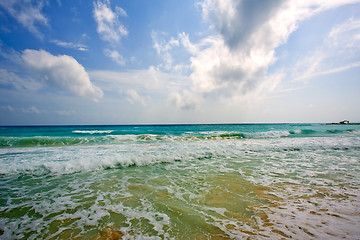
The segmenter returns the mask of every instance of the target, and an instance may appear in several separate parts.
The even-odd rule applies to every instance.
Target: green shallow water
[[[297,137],[281,134],[276,135],[271,128],[264,130],[261,138],[205,137],[195,139],[179,134],[173,134],[166,138],[153,138],[147,133],[148,140],[144,140],[145,129],[136,138],[127,135],[126,142],[61,146],[7,147],[0,150],[1,171],[0,180],[0,239],[287,239],[357,239],[360,235],[360,158],[360,136],[355,131],[332,133],[327,137],[316,135]],[[221,132],[206,133],[210,136],[233,133],[225,133]],[[207,135],[201,130],[196,132],[195,136]],[[185,131],[196,131],[190,128]]]

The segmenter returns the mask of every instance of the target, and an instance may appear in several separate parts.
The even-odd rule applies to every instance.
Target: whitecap
[[[115,131],[113,130],[76,130],[72,131],[72,133],[79,134],[105,134],[105,133],[109,134]]]

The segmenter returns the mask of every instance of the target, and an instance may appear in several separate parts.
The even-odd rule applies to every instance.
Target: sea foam
[[[72,131],[73,133],[78,134],[109,134],[115,131],[113,130],[76,130]]]
[[[56,128],[29,128],[20,135],[17,128],[10,133],[3,134],[2,139],[8,145],[0,147],[0,179],[0,239],[63,239],[76,238],[105,239],[115,235],[128,239],[206,239],[213,236],[226,239],[280,239],[284,238],[317,239],[335,239],[339,238],[356,239],[359,234],[359,221],[360,137],[355,127],[338,126],[260,125],[232,126],[227,126],[135,127],[103,127],[115,131],[110,133],[92,134],[87,133],[79,134],[71,131],[80,130],[79,126]],[[87,129],[103,130],[99,126]]]

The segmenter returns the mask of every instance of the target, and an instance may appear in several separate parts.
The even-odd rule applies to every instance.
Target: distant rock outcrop
[[[340,121],[339,123],[327,123],[324,125],[360,125],[360,123],[350,123],[350,121],[346,120],[342,120],[344,121]]]

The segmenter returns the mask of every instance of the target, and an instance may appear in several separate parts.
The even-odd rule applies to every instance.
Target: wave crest
[[[72,131],[72,133],[79,134],[109,134],[115,131],[113,130],[76,130]]]
[[[90,145],[107,145],[132,143],[179,141],[213,141],[230,140],[253,139],[266,139],[290,137],[313,137],[337,134],[347,134],[358,135],[359,131],[351,129],[342,130],[338,129],[319,131],[308,129],[296,129],[298,130],[280,131],[248,132],[217,131],[201,132],[189,132],[178,135],[167,135],[145,134],[126,134],[122,135],[118,134],[110,134],[116,130],[74,130],[73,133],[82,135],[62,136],[45,136],[23,137],[0,137],[0,148],[39,147],[58,147],[67,146]]]

